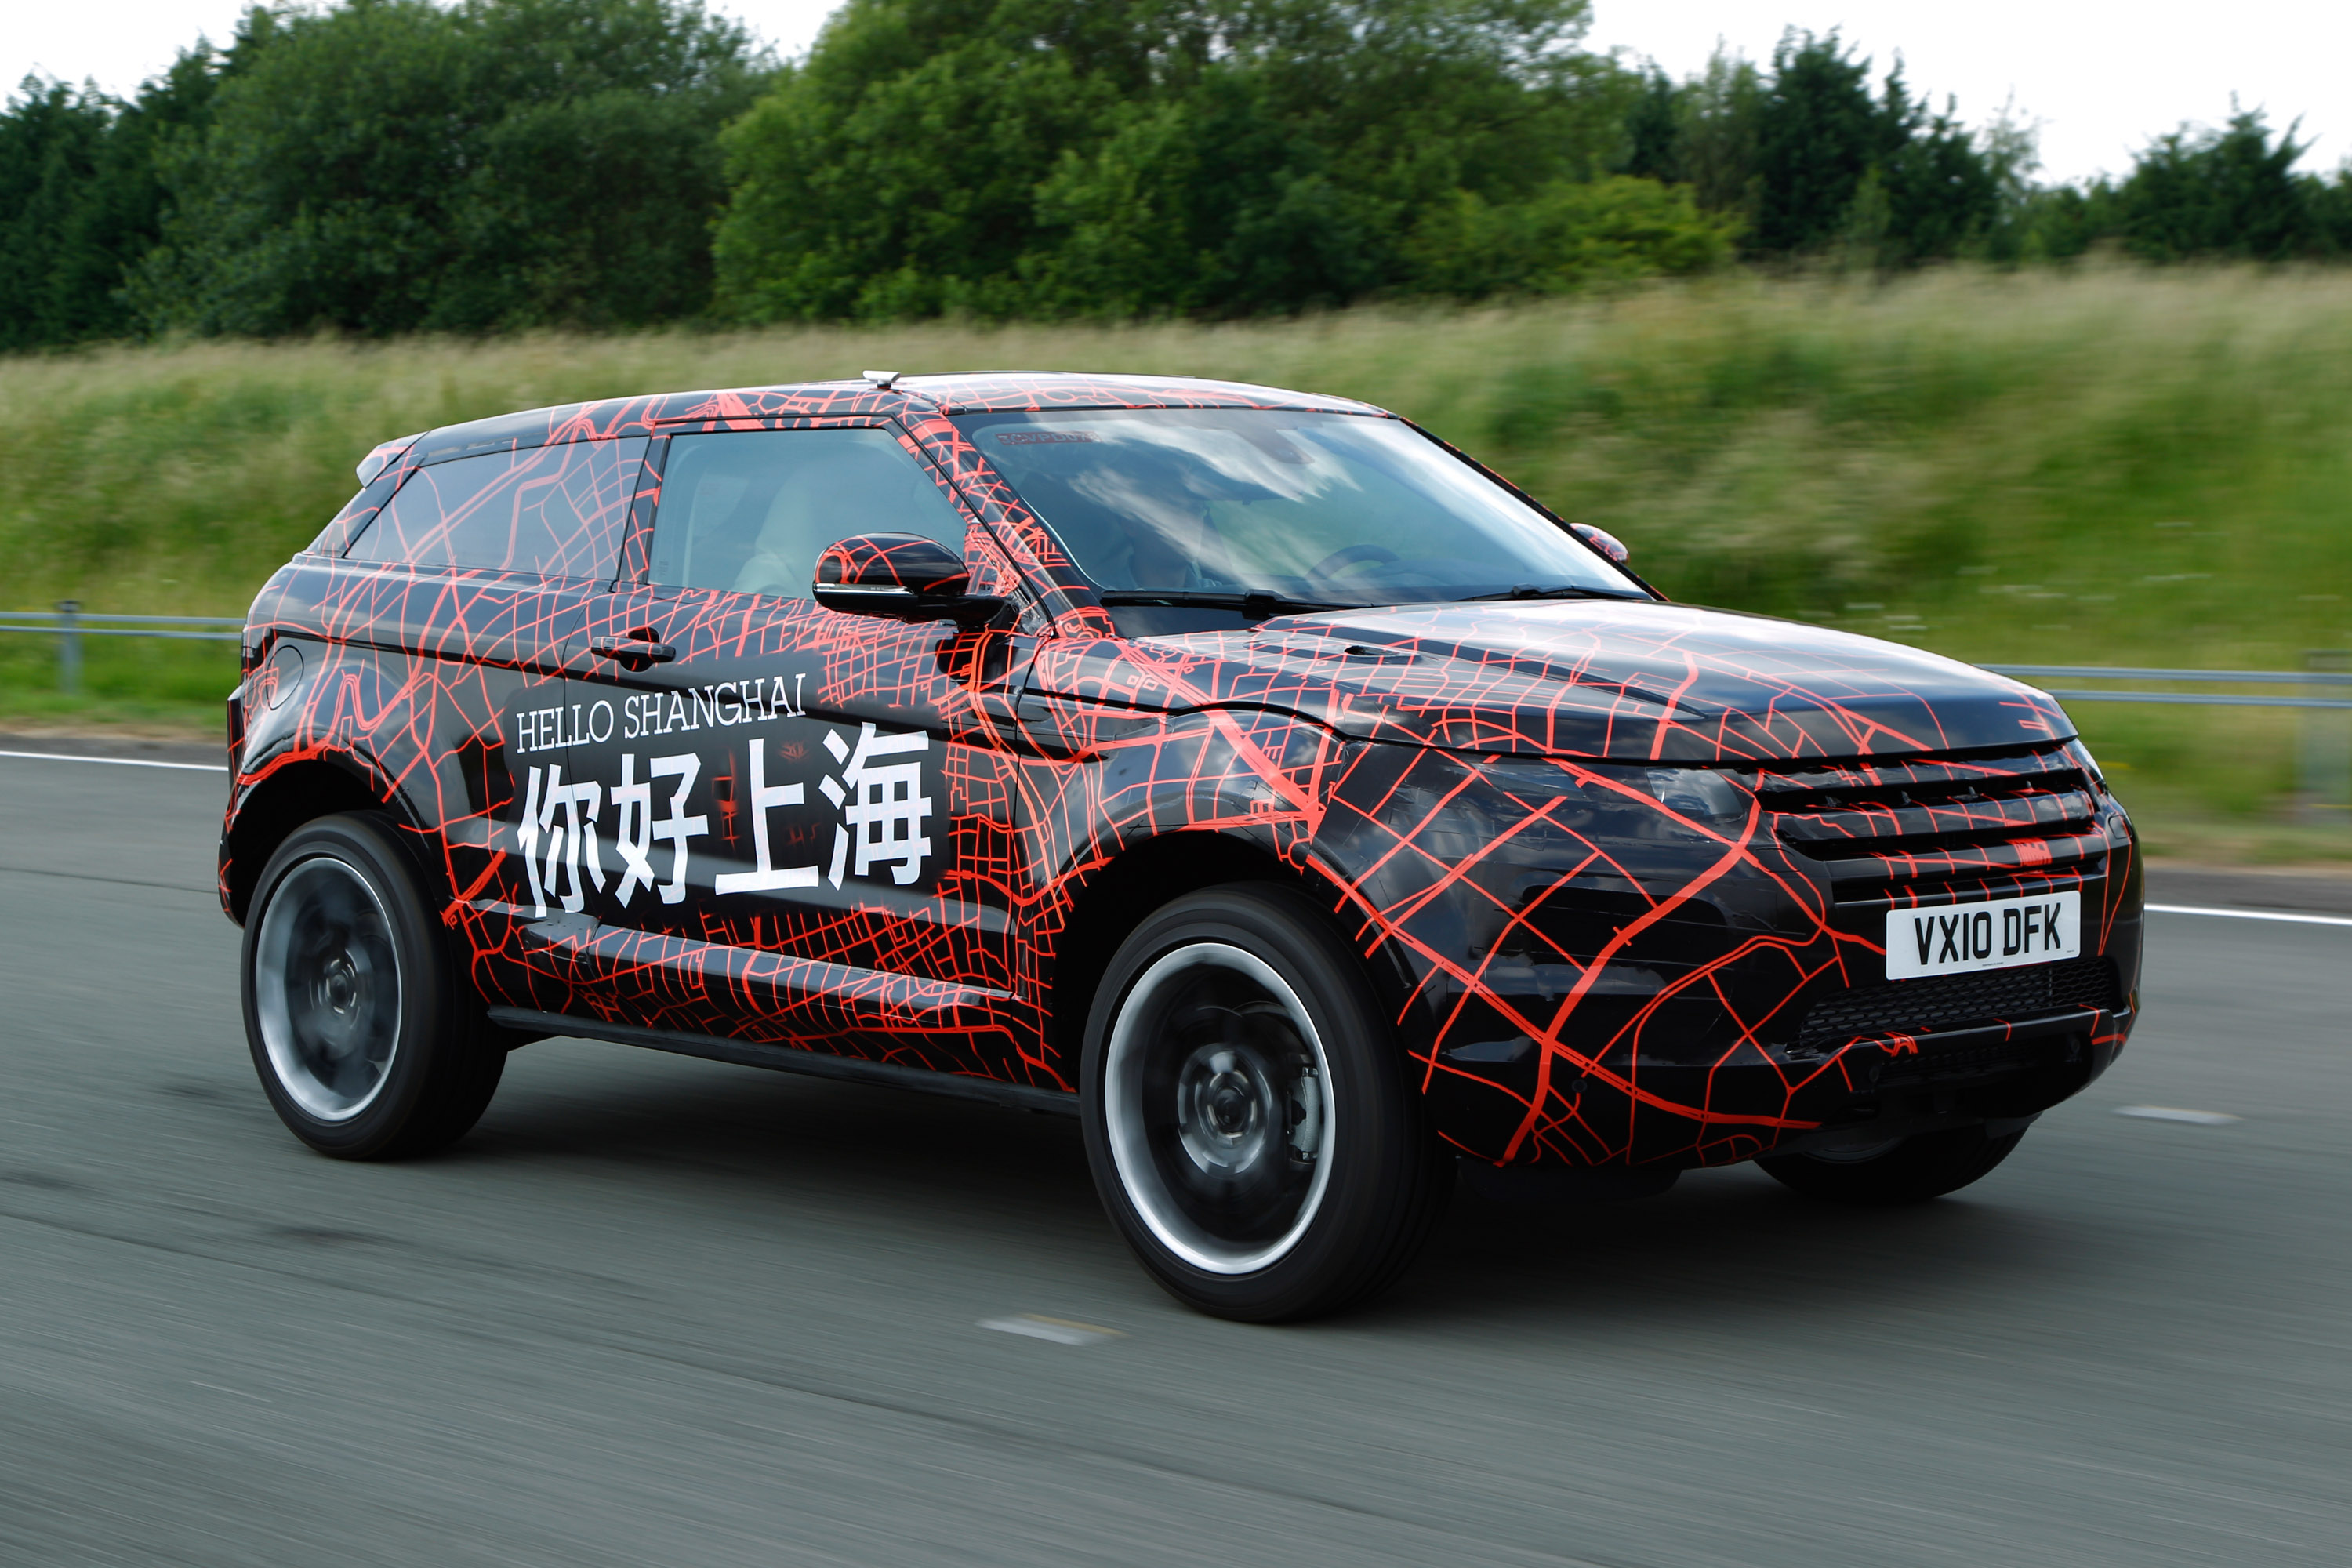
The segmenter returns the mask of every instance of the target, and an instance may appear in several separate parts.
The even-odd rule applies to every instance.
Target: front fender
[[[1484,762],[1434,750],[1367,743],[1349,747],[1310,851],[1340,885],[1368,954],[1386,952],[1409,976],[1410,1000],[1398,1021],[1441,1132],[1465,1152],[1493,1162],[1713,1163],[1748,1157],[1819,1121],[1802,1082],[1788,1075],[1782,1042],[1800,991],[1861,956],[1832,922],[1827,893],[1766,834],[1752,798],[1744,818],[1696,819],[1644,793],[1634,772],[1564,761]]]

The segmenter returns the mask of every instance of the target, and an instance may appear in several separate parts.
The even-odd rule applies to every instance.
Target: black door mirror
[[[961,555],[930,538],[908,533],[876,533],[850,536],[829,546],[818,556],[812,589],[818,603],[831,610],[915,620],[951,619],[967,626],[992,621],[1007,604],[1003,599],[966,594],[971,577]]]

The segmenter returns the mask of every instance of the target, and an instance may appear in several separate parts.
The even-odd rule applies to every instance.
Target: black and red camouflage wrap
[[[487,998],[522,1009],[815,1049],[1061,1091],[1076,1088],[1076,1031],[1055,1005],[1093,984],[1076,971],[1092,893],[1128,857],[1198,834],[1311,889],[1354,943],[1391,1010],[1441,1133],[1469,1155],[1497,1162],[1719,1163],[1755,1156],[1840,1121],[1922,1059],[1920,1030],[1872,1026],[1826,1038],[1816,1007],[1882,989],[1885,911],[1964,898],[2080,890],[2084,952],[2103,980],[2016,1027],[2069,1029],[2080,1057],[2067,1090],[2104,1069],[2129,1029],[2139,962],[2140,875],[2133,833],[2055,701],[2027,688],[1910,649],[1775,621],[1660,604],[1582,601],[1434,605],[1275,618],[1233,630],[1128,639],[1044,526],[948,419],[952,412],[1108,406],[1289,407],[1381,415],[1358,404],[1213,383],[1037,375],[921,378],[623,399],[461,426],[394,447],[383,470],[256,600],[231,733],[240,741],[220,873],[224,904],[240,919],[269,829],[329,773],[394,814],[448,893],[446,914]],[[509,713],[530,692],[594,668],[586,649],[640,625],[663,436],[840,423],[885,426],[954,493],[968,520],[969,593],[1013,599],[1018,624],[988,631],[840,614],[803,601],[690,590],[663,596],[667,639],[684,659],[807,659],[811,712],[914,714],[940,739],[947,853],[919,894],[848,900],[814,921],[706,909],[673,930],[550,927],[519,892]],[[512,451],[520,470],[556,464],[566,443],[649,437],[642,473],[584,512],[624,514],[613,577],[400,568],[342,554],[408,474],[450,451]],[[712,795],[713,837],[740,841],[742,786]],[[1700,768],[1714,781],[1703,800],[1678,799],[1674,779]],[[290,686],[270,656],[285,641],[303,655]],[[1970,1023],[1970,1045],[2011,1030],[1994,1015]]]

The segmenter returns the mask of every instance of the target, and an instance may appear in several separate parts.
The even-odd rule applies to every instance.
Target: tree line
[[[341,0],[320,9],[255,6],[224,47],[198,41],[130,99],[28,79],[0,116],[0,349],[152,334],[454,331],[680,321],[1253,314],[1385,300],[1558,294],[1609,279],[1702,272],[1733,263],[1910,268],[1939,260],[2062,261],[2106,246],[2158,262],[2220,256],[2268,261],[2352,256],[2352,168],[2327,179],[2294,170],[2304,148],[2253,112],[2154,139],[2121,180],[2037,184],[2030,134],[2002,121],[1977,131],[1839,39],[1791,31],[1766,63],[1723,57],[1682,82],[1581,48],[1590,0],[848,0],[803,60],[780,65],[696,0]]]

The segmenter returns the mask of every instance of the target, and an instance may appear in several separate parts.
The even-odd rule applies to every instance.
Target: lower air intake
[[[1800,1049],[1832,1049],[1857,1037],[1926,1034],[2020,1020],[2079,1007],[2114,1008],[2117,1003],[2115,968],[2106,958],[2083,958],[2040,965],[1859,987],[1822,999],[1805,1016],[1798,1044]]]

